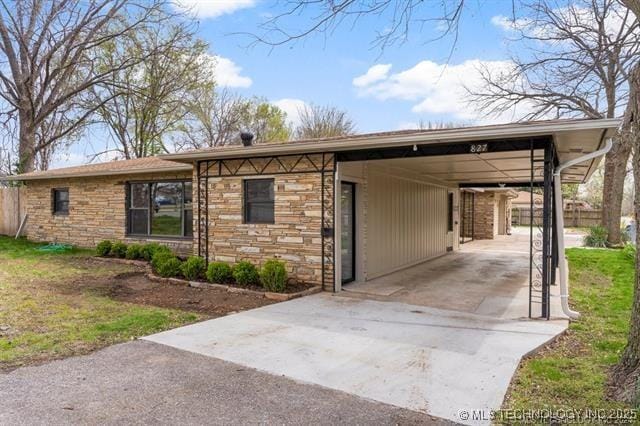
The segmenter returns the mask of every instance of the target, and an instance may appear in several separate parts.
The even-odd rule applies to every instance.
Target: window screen
[[[53,214],[60,214],[64,215],[68,214],[69,210],[69,193],[68,188],[64,188],[60,189],[52,189],[52,210]]]
[[[244,219],[245,223],[274,223],[274,179],[252,179],[244,181]]]

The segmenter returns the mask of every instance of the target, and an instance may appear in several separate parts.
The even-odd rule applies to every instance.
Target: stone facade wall
[[[474,201],[474,231],[473,239],[494,239],[494,222],[497,215],[495,213],[497,207],[496,204],[497,202],[495,193],[491,192],[479,192],[475,194]]]
[[[247,260],[259,266],[268,259],[275,258],[285,261],[291,278],[296,280],[317,284],[322,284],[322,217],[321,173],[291,173],[273,176],[262,175],[258,178],[274,178],[274,200],[275,224],[243,224],[243,180],[252,177],[210,177],[208,184],[208,205],[209,225],[208,230],[209,260],[235,263],[241,260]],[[325,284],[332,287],[331,278]]]
[[[179,254],[188,255],[192,253],[192,239],[140,238],[130,238],[126,236],[125,203],[127,180],[135,181],[173,179],[191,179],[191,172],[178,173],[146,174],[72,178],[29,181],[26,188],[26,211],[29,216],[26,229],[26,236],[35,241],[66,243],[78,246],[92,248],[103,239],[143,243],[153,241],[169,246]],[[69,188],[69,215],[53,215],[51,204],[51,192],[53,188]]]

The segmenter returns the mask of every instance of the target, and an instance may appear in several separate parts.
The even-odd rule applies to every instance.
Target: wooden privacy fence
[[[15,236],[20,225],[20,222],[24,216],[26,211],[25,206],[24,188],[12,187],[0,187],[0,235],[8,235]]]
[[[566,209],[564,212],[564,221],[566,227],[591,227],[601,225],[602,214],[602,210],[596,209]],[[530,225],[531,217],[531,212],[529,208],[518,208],[514,207],[512,210],[512,226],[525,225]],[[534,209],[535,213],[534,222],[541,224],[542,222],[542,209]]]

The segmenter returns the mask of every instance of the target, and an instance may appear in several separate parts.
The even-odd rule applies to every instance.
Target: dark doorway
[[[356,258],[355,247],[356,243],[355,220],[355,206],[356,202],[355,195],[355,184],[350,182],[342,182],[341,187],[341,271],[342,283],[348,283],[355,280]]]
[[[463,244],[473,240],[474,228],[474,209],[475,193],[467,191],[462,191],[460,198],[460,243]]]

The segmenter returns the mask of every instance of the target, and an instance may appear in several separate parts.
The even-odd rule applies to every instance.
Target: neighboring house
[[[258,264],[271,257],[286,261],[292,278],[322,285],[326,290],[339,291],[344,282],[371,280],[459,249],[462,202],[470,193],[475,195],[473,216],[477,225],[476,239],[509,232],[508,203],[514,193],[507,188],[528,186],[533,167],[538,167],[541,158],[556,156],[560,163],[598,149],[620,122],[612,120],[558,120],[453,129],[398,131],[286,143],[204,149],[136,160],[114,162],[14,176],[9,179],[27,182],[28,237],[36,240],[67,242],[89,247],[104,239],[131,241],[162,241],[184,253],[191,251],[212,261],[236,262],[244,258]],[[569,168],[563,174],[564,182],[585,182],[599,162],[598,158]],[[550,188],[554,161],[548,161],[548,173],[536,173],[534,180],[539,186]],[[550,203],[543,208],[550,213]]]
[[[518,208],[529,209],[531,201],[531,193],[528,191],[518,191],[516,198],[512,200],[512,208],[514,209]],[[592,209],[592,206],[588,202],[581,200],[576,200],[564,199],[564,210],[583,209]],[[542,195],[540,194],[534,193],[534,203],[542,203]]]

